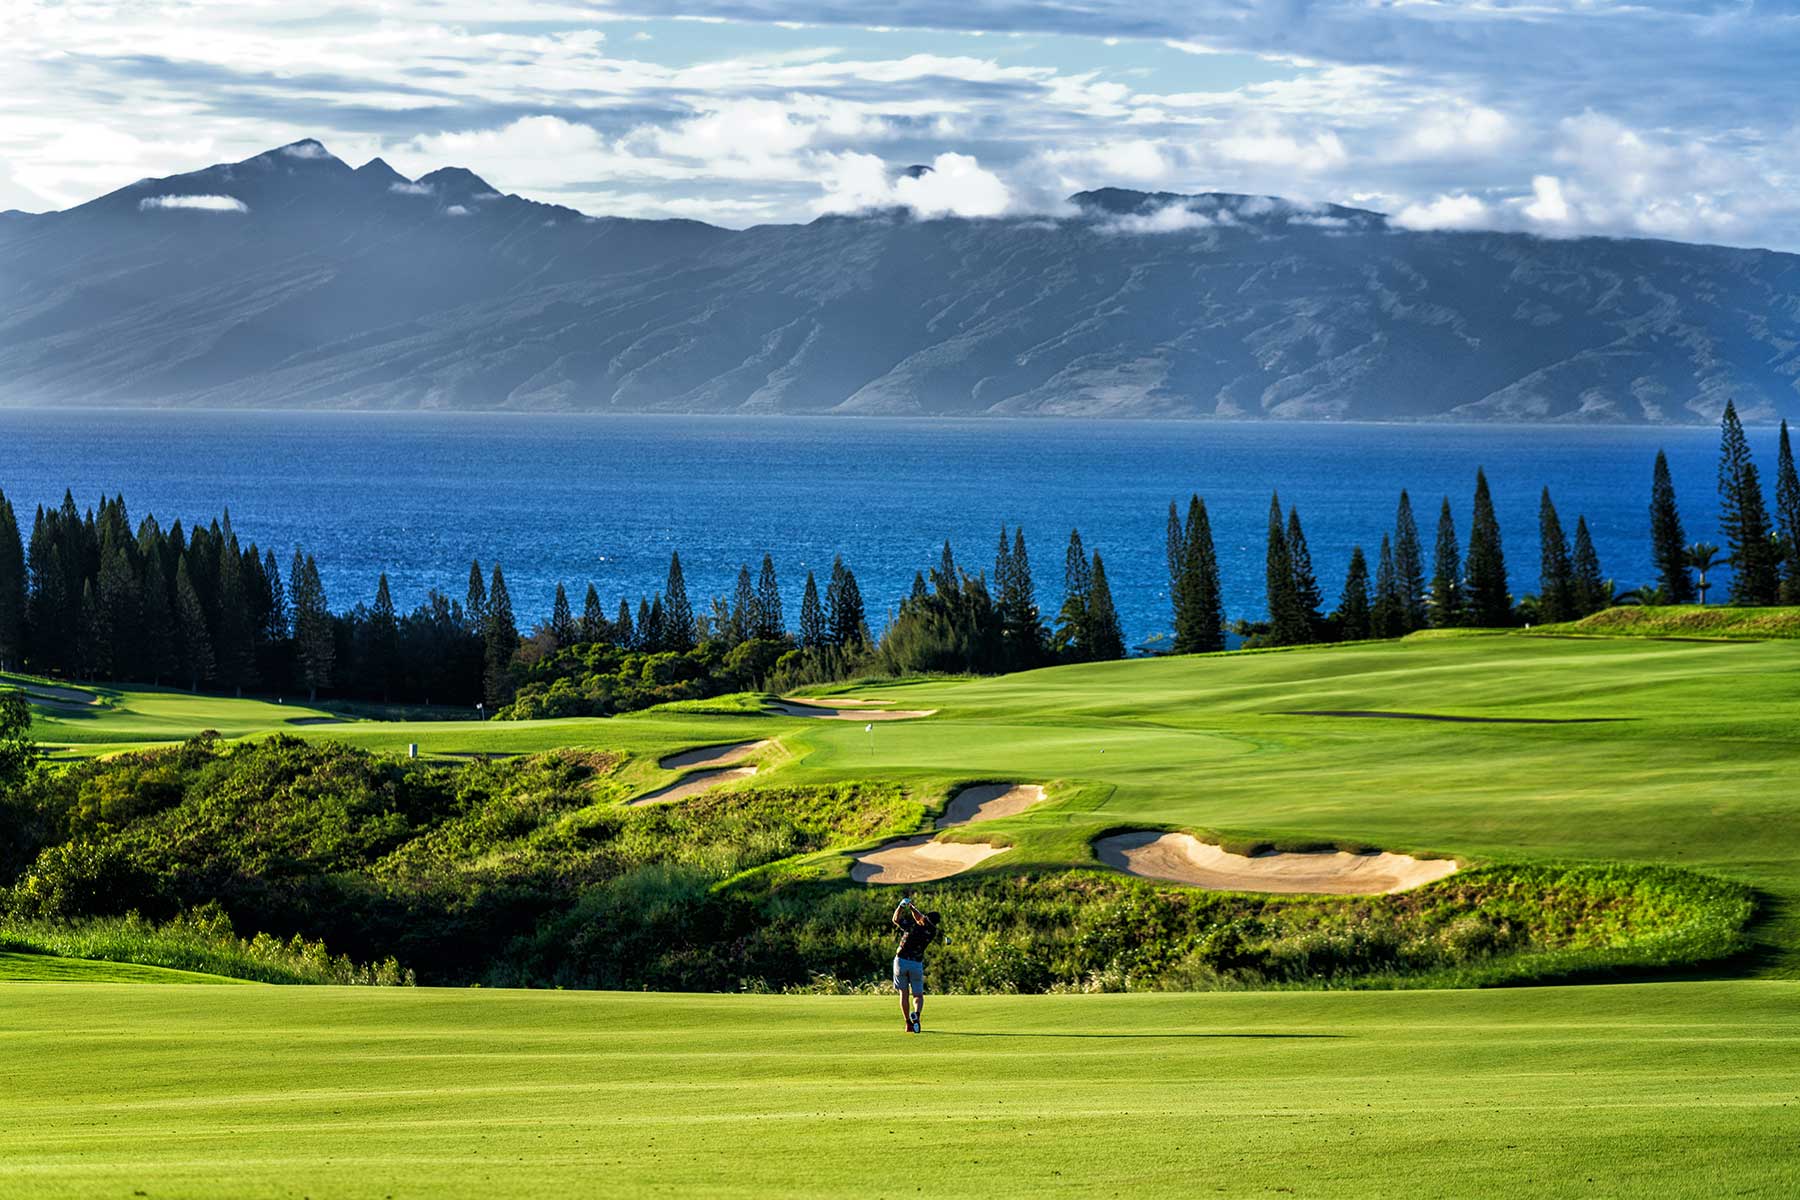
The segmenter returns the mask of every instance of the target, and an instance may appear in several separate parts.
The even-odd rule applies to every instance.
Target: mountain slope
[[[1074,216],[920,220],[894,211],[732,231],[693,222],[598,218],[504,194],[459,167],[408,180],[379,159],[354,169],[307,140],[237,163],[135,184],[71,210],[0,221],[0,403],[507,408],[568,410],[1710,422],[1729,397],[1750,417],[1800,416],[1800,257],[1662,242],[1401,231],[1376,212],[1255,197],[1099,190],[1072,197]]]

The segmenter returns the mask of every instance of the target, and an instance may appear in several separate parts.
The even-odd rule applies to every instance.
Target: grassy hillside
[[[1697,637],[1703,638],[1780,639],[1800,638],[1800,607],[1737,607],[1684,605],[1610,608],[1574,622],[1545,626],[1539,632],[1566,632],[1598,635],[1662,638]]]
[[[652,711],[609,720],[275,726],[296,735],[396,753],[413,740],[430,754],[515,753],[568,745],[621,753],[619,797],[674,779],[655,759],[681,747],[772,737],[780,748],[740,790],[876,782],[900,786],[931,810],[957,785],[982,779],[1048,783],[1050,799],[1034,810],[949,837],[978,837],[1011,847],[969,873],[973,880],[1094,863],[1089,842],[1105,830],[1136,826],[1184,828],[1243,847],[1261,844],[1371,846],[1499,863],[1609,861],[1701,868],[1756,887],[1764,896],[1765,972],[1800,972],[1800,823],[1795,823],[1792,781],[1800,764],[1792,714],[1800,709],[1800,644],[1554,638],[1501,634],[1287,651],[1094,664],[982,680],[940,680],[855,689],[901,708],[938,710],[928,719],[875,724],[728,713]],[[211,701],[192,701],[205,709],[185,723],[171,713],[157,729],[167,736],[216,723]],[[832,850],[806,869],[841,880],[849,860]],[[108,708],[92,719],[97,740],[133,719]]]
[[[0,985],[9,1030],[0,1053],[0,1195],[47,1199],[107,1194],[200,1197],[502,1197],[562,1194],[577,1180],[610,1194],[758,1196],[1078,1194],[1373,1196],[1790,1196],[1800,1187],[1800,988],[1788,983],[1739,982],[1503,991],[932,998],[923,1037],[905,1035],[887,998],[682,996],[470,991]]]
[[[0,983],[31,982],[84,983],[238,984],[244,981],[235,978],[133,963],[95,960],[63,956],[52,953],[0,950]]]

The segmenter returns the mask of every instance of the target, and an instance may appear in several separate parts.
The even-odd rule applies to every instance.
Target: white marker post
[[[872,758],[875,752],[873,733],[873,722],[865,724],[865,731],[869,736],[869,741]]]

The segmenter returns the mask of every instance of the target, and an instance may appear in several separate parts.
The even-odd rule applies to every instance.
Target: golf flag
[[[865,725],[865,732],[872,734],[873,727],[871,723]]]

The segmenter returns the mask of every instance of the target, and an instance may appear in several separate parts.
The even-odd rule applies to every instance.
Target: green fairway
[[[1800,1183],[1800,986],[1740,982],[1475,992],[1325,993],[940,998],[928,1003],[924,1036],[903,1034],[889,1000],[364,989],[2,985],[0,1193],[10,1196],[483,1197],[573,1194],[850,1195],[1118,1194],[1122,1195],[1791,1196]]]

